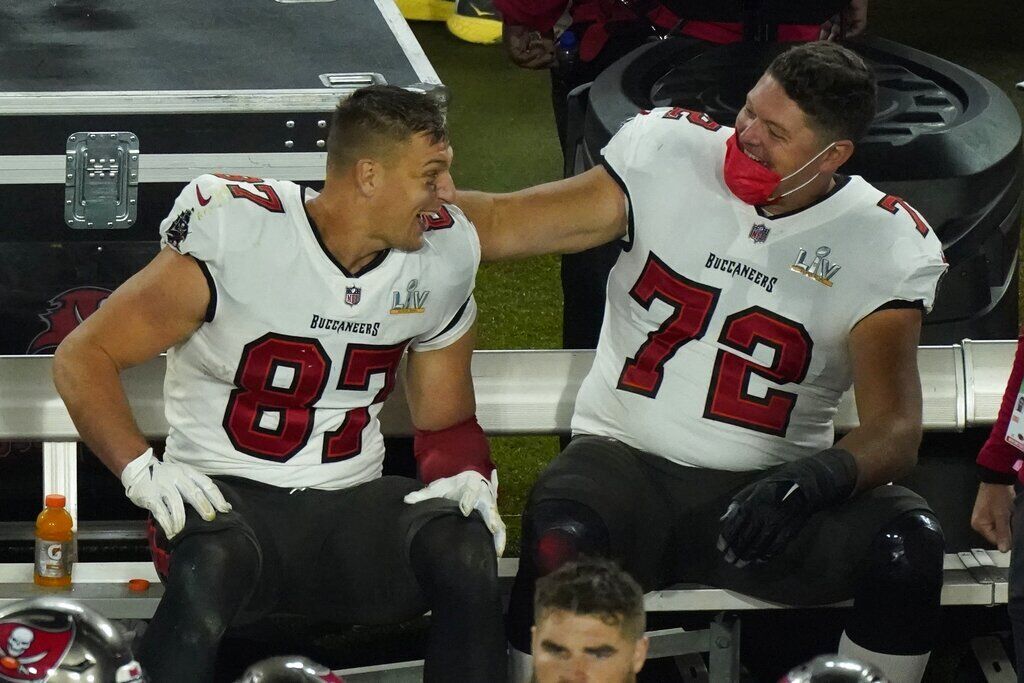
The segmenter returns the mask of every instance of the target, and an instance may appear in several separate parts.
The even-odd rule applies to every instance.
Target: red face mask
[[[742,201],[753,206],[762,206],[771,204],[788,195],[801,189],[814,180],[820,173],[816,173],[803,183],[775,197],[771,196],[781,183],[798,174],[834,146],[834,142],[828,145],[797,170],[784,177],[753,160],[740,150],[738,144],[738,133],[734,133],[728,140],[724,165],[724,179],[731,192]]]
[[[742,201],[753,206],[762,206],[770,203],[772,194],[782,180],[780,175],[756,162],[738,148],[738,133],[734,133],[727,141],[724,165],[724,175],[725,183],[733,194]]]

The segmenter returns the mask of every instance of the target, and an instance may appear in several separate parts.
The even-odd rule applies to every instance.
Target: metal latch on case
[[[363,87],[374,85],[381,85],[386,84],[386,80],[382,74],[373,72],[357,72],[353,73],[328,73],[320,74],[319,78],[322,84],[326,87],[353,90]]]
[[[130,132],[76,132],[69,136],[66,145],[65,202],[65,221],[70,227],[78,229],[124,229],[132,226],[137,218],[138,198],[139,143],[137,135]]]

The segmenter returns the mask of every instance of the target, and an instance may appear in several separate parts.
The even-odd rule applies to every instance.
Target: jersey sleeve
[[[204,263],[217,263],[221,258],[223,232],[221,224],[223,211],[217,210],[225,200],[226,190],[223,182],[211,175],[203,175],[190,182],[179,194],[170,212],[160,225],[161,246],[167,246],[182,254],[190,255]]]
[[[897,288],[895,294],[896,299],[908,301],[921,301],[925,314],[932,310],[939,284],[948,267],[944,260],[940,250],[934,253],[924,255],[919,261],[916,268],[911,271]]]
[[[942,252],[941,243],[935,233],[919,214],[911,215],[907,212],[899,212],[889,217],[885,217],[879,234],[892,237],[878,243],[878,257],[875,261],[879,270],[872,273],[871,281],[865,284],[865,294],[861,302],[861,306],[854,318],[854,325],[870,314],[895,302],[919,303],[925,313],[931,312],[940,281],[948,267]],[[872,207],[872,211],[880,211],[879,207]]]
[[[445,208],[453,220],[451,227],[444,228],[429,236],[430,247],[436,247],[436,252],[442,256],[444,271],[450,275],[444,297],[447,304],[445,314],[438,325],[413,340],[410,345],[410,350],[419,352],[441,349],[455,342],[471,329],[477,317],[477,306],[473,294],[476,274],[481,258],[481,250],[476,228],[459,208],[448,204]]]
[[[638,114],[625,122],[613,136],[601,151],[602,163],[616,181],[622,186],[624,191],[628,191],[624,184],[624,180],[629,176],[636,163],[637,151],[643,135],[644,125],[649,114]]]

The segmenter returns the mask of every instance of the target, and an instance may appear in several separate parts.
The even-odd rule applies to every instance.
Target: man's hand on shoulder
[[[125,467],[120,476],[128,497],[135,504],[150,511],[163,530],[167,538],[171,538],[181,531],[185,523],[184,501],[188,502],[207,521],[213,520],[218,512],[228,512],[232,509],[214,482],[206,475],[183,463],[164,463],[154,456],[152,449],[148,449]]]
[[[457,502],[463,515],[468,516],[475,510],[479,512],[486,526],[493,536],[496,553],[499,558],[503,553],[506,541],[506,528],[498,510],[497,501],[498,479],[496,470],[493,470],[489,481],[477,471],[467,471],[435,480],[421,490],[408,494],[404,499],[405,503],[412,504],[435,498],[443,498]]]

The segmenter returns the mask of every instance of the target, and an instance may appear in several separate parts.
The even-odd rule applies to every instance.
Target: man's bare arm
[[[477,226],[484,261],[519,258],[550,253],[573,253],[604,244],[625,235],[627,228],[626,195],[604,167],[599,166],[573,177],[505,194],[459,191],[455,202]]]
[[[462,422],[473,416],[476,410],[475,397],[470,367],[476,336],[474,327],[455,342],[441,349],[421,352],[410,352],[407,365],[406,393],[413,423],[416,429],[432,431],[440,430]]]
[[[915,465],[922,432],[922,403],[920,379],[917,364],[917,352],[922,316],[918,309],[888,309],[871,314],[854,327],[849,338],[856,404],[860,423],[837,443],[837,447],[844,448],[854,455],[858,468],[857,491],[864,491],[905,476]]]
[[[61,343],[55,354],[53,370],[55,384],[83,440],[115,475],[120,475],[126,464],[145,451],[148,444],[136,425],[119,377],[121,370],[149,360],[190,335],[202,324],[209,300],[209,289],[202,271],[194,259],[165,247],[148,265],[118,288],[102,305]]]

